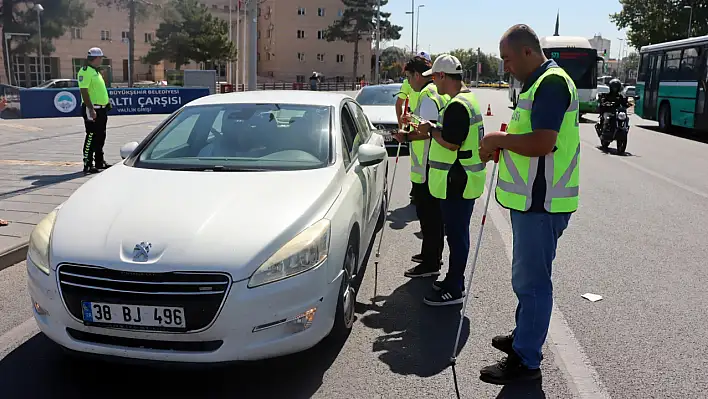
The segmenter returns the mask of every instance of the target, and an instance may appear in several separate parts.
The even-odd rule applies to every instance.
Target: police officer
[[[419,124],[418,132],[428,134],[432,137],[429,156],[428,184],[431,195],[440,200],[442,218],[450,252],[448,272],[444,280],[433,283],[433,292],[424,298],[424,302],[431,306],[443,306],[463,303],[464,291],[464,276],[470,248],[470,221],[475,201],[484,191],[486,172],[478,150],[480,139],[484,134],[482,115],[475,95],[462,85],[463,71],[460,61],[452,55],[445,54],[436,58],[431,69],[423,73],[423,76],[432,76],[439,94],[451,96],[436,125],[430,122]]]
[[[88,51],[86,65],[79,70],[77,77],[80,89],[82,101],[82,113],[86,133],[83,150],[84,174],[97,173],[101,170],[106,169],[111,166],[105,162],[103,150],[106,137],[107,114],[111,107],[106,85],[100,70],[104,56],[101,48],[95,47]]]
[[[444,245],[444,230],[442,222],[439,200],[431,195],[427,184],[428,162],[428,156],[430,148],[430,137],[426,134],[420,134],[413,131],[407,134],[396,134],[396,140],[409,142],[411,168],[410,177],[412,184],[413,198],[423,237],[421,253],[412,257],[412,261],[420,264],[406,271],[404,275],[410,278],[439,276],[441,267],[442,253]],[[436,123],[440,113],[449,99],[449,96],[441,96],[430,78],[421,75],[431,67],[431,61],[421,56],[416,56],[407,62],[404,68],[407,79],[418,98],[412,110],[412,114],[423,119]],[[401,118],[409,125],[415,124],[408,113]]]
[[[506,132],[491,132],[482,139],[480,151],[484,162],[489,161],[496,150],[501,149],[496,198],[500,205],[510,210],[513,236],[512,286],[518,300],[516,312],[516,327],[511,334],[492,338],[492,346],[509,355],[500,362],[482,369],[480,377],[485,382],[502,385],[541,378],[540,364],[542,357],[541,350],[547,335],[553,305],[551,271],[559,238],[567,227],[572,213],[578,209],[579,197],[579,156],[580,152],[578,94],[575,84],[569,75],[552,60],[545,59],[537,34],[527,25],[515,25],[506,32],[500,42],[500,52],[506,69],[524,85]]]

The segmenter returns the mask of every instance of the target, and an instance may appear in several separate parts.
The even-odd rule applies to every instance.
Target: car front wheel
[[[345,256],[343,267],[343,274],[336,311],[335,320],[331,336],[336,339],[346,339],[352,328],[356,317],[355,312],[356,297],[357,293],[354,283],[358,260],[358,246],[354,238],[350,237]]]

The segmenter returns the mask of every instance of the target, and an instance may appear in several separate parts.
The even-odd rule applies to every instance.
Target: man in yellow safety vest
[[[480,151],[485,162],[492,158],[495,150],[501,150],[496,198],[500,205],[510,210],[513,236],[512,286],[518,300],[516,312],[516,328],[509,334],[492,338],[492,346],[509,355],[500,362],[482,369],[480,377],[485,382],[501,385],[511,384],[519,381],[540,379],[541,350],[547,335],[553,305],[551,271],[558,241],[568,225],[572,213],[578,209],[580,140],[579,133],[578,93],[572,78],[552,60],[546,59],[537,36],[531,28],[525,25],[515,25],[508,30],[500,41],[500,53],[504,62],[504,68],[524,85],[506,132],[491,132],[482,139]]]
[[[419,134],[412,130],[408,133],[395,135],[397,140],[408,142],[409,147],[411,168],[410,177],[412,183],[413,201],[420,224],[423,238],[422,242],[421,253],[412,257],[412,261],[420,264],[406,271],[404,276],[411,278],[438,276],[440,272],[444,242],[444,233],[439,200],[430,194],[427,182],[428,166],[428,158],[431,142],[430,137],[426,134]],[[431,62],[424,57],[416,56],[407,62],[404,68],[407,79],[418,98],[410,114],[406,114],[402,118],[406,124],[414,124],[413,116],[436,123],[440,114],[450,97],[439,94],[431,78],[422,76],[424,72],[431,68]]]
[[[470,222],[475,200],[481,196],[484,190],[485,178],[485,164],[480,160],[479,147],[480,140],[484,134],[483,119],[476,97],[462,84],[463,70],[460,61],[452,55],[445,54],[436,58],[431,69],[423,73],[423,76],[431,76],[440,95],[450,95],[450,100],[438,118],[438,123],[422,122],[418,127],[419,133],[428,134],[432,137],[429,156],[428,184],[431,195],[440,200],[442,218],[450,252],[448,272],[444,280],[434,282],[433,292],[424,298],[424,303],[431,306],[457,305],[463,302],[464,293],[464,276],[470,249]]]

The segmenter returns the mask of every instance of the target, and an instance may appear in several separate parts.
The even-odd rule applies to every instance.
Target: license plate
[[[114,304],[95,302],[91,302],[83,301],[82,305],[83,319],[86,324],[124,327],[149,328],[186,328],[186,322],[183,308],[177,307],[164,307],[139,305]]]

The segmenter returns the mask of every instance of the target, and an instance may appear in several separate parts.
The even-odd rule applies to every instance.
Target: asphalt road
[[[708,168],[707,145],[694,139],[654,132],[654,124],[633,117],[627,157],[600,152],[591,121],[581,124],[581,206],[561,239],[554,268],[556,303],[543,364],[543,385],[500,388],[479,382],[477,369],[500,358],[490,345],[491,336],[512,329],[515,301],[510,284],[510,253],[511,234],[507,213],[492,204],[464,328],[457,368],[463,398],[575,398],[704,398],[708,389],[708,332],[707,294],[708,269],[704,267],[708,249],[703,240],[708,234],[708,180],[702,178]],[[411,255],[419,252],[418,225],[408,201],[407,157],[400,160],[379,264],[378,297],[372,301],[374,281],[374,257],[372,253],[358,296],[358,321],[346,343],[326,342],[302,354],[244,365],[204,370],[157,369],[100,363],[68,358],[41,334],[32,335],[31,323],[23,324],[30,316],[23,263],[0,272],[0,398],[88,398],[107,393],[142,397],[353,398],[453,398],[452,372],[447,366],[459,314],[458,309],[429,309],[421,301],[431,281],[409,281],[402,276]],[[483,109],[490,103],[495,116],[485,118],[486,130],[493,130],[512,115],[505,90],[478,90],[478,99]],[[484,201],[477,202],[471,236],[475,239]],[[602,295],[604,300],[592,303],[580,297],[586,292]]]

